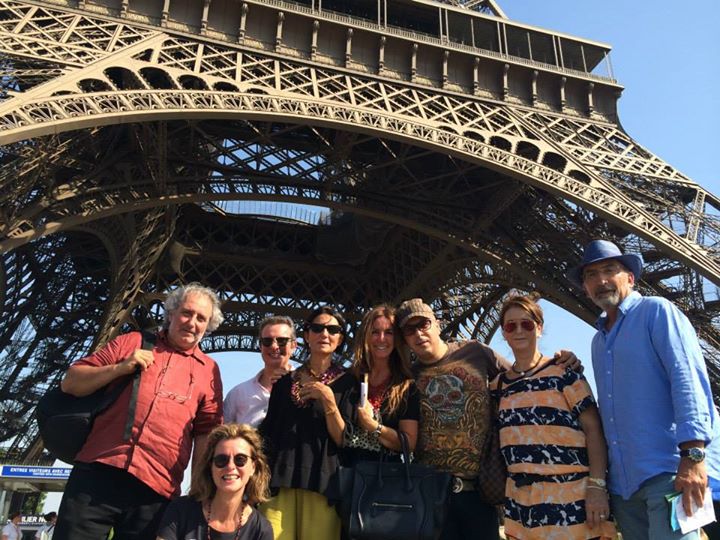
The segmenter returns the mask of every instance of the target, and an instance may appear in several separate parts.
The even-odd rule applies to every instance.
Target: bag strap
[[[409,444],[408,438],[406,433],[400,430],[397,431],[401,446],[402,457],[404,462],[404,466],[406,479],[406,484],[405,488],[409,491],[413,489],[410,473],[410,460],[411,462]]]
[[[140,383],[141,371],[137,366],[132,377],[132,387],[128,410],[128,415],[125,426],[123,437],[123,441],[129,441],[132,433],[132,429],[134,422]],[[156,334],[146,331],[142,331],[142,343],[141,347],[143,350],[152,351],[156,341]],[[125,385],[123,385],[124,390]]]

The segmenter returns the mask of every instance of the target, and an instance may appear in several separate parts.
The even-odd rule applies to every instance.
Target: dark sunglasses
[[[401,328],[401,330],[404,336],[409,336],[413,335],[417,331],[425,331],[429,329],[432,323],[431,319],[423,318],[423,320],[417,323],[413,324],[407,324]]]
[[[535,330],[536,326],[535,321],[531,320],[522,320],[518,321],[509,321],[503,324],[502,328],[504,332],[509,333],[513,333],[519,325],[523,330],[529,332]]]
[[[285,347],[293,338],[288,337],[260,337],[259,340],[261,345],[265,347],[271,347],[276,341],[279,348]]]
[[[342,327],[339,325],[326,325],[315,323],[310,323],[306,325],[306,329],[308,329],[312,332],[318,334],[322,333],[325,329],[331,335],[336,335],[342,332]]]
[[[227,466],[230,462],[231,456],[226,454],[218,454],[213,457],[212,462],[215,467],[219,468],[223,468]],[[232,457],[235,467],[241,468],[245,466],[250,459],[250,457],[244,454],[236,454]]]

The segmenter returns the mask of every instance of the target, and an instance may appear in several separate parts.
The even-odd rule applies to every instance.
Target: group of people
[[[575,356],[566,350],[549,357],[539,352],[544,318],[535,296],[509,296],[500,311],[501,332],[512,352],[512,361],[480,342],[445,343],[434,311],[419,298],[373,308],[364,315],[349,359],[343,353],[348,328],[342,314],[328,305],[312,311],[301,326],[308,359],[295,370],[288,363],[298,345],[294,322],[287,317],[269,316],[258,325],[263,368],[256,376],[230,390],[224,402],[218,366],[198,348],[202,337],[222,323],[219,300],[213,291],[195,283],[175,290],[166,298],[164,326],[152,351],[143,351],[140,333],[125,334],[70,367],[62,383],[63,390],[82,397],[141,369],[141,383],[135,411],[128,411],[129,389],[97,420],[67,483],[54,536],[56,540],[104,539],[111,527],[117,539],[339,539],[344,533],[328,495],[338,468],[383,455],[398,461],[403,432],[417,461],[452,474],[448,511],[441,540],[500,538],[497,508],[483,500],[475,480],[483,468],[487,437],[497,428],[507,471],[504,523],[507,538],[616,538],[616,522],[625,539],[699,539],[698,530],[684,534],[671,528],[666,496],[678,490],[688,514],[706,501],[708,484],[720,500],[720,454],[717,450],[720,425],[698,339],[686,317],[666,299],[642,296],[633,289],[643,270],[639,255],[622,254],[615,244],[599,239],[587,245],[582,262],[567,275],[603,310],[591,349],[599,399],[596,403]],[[180,498],[180,481],[193,452],[192,482],[188,495]]]
[[[7,524],[3,527],[0,536],[0,540],[21,540],[23,537],[20,525],[22,518],[22,512],[17,511],[10,514]],[[45,522],[36,532],[34,536],[35,540],[52,540],[57,517],[57,513],[53,511],[43,515]]]

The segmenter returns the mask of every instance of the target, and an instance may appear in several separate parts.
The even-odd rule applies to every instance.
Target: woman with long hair
[[[276,540],[336,540],[340,534],[340,521],[334,509],[328,505],[327,492],[339,465],[339,447],[342,443],[346,417],[351,406],[347,398],[356,381],[334,357],[341,349],[346,332],[344,319],[334,307],[326,306],[313,310],[306,319],[303,328],[303,336],[308,355],[307,361],[299,368],[279,379],[273,386],[266,416],[259,428],[266,442],[272,475],[271,487],[277,494],[261,509],[272,525]]]
[[[616,532],[609,515],[608,495],[605,487],[607,453],[598,411],[589,385],[581,373],[559,366],[554,359],[540,353],[538,342],[543,330],[544,317],[535,295],[513,295],[504,302],[500,314],[503,336],[513,352],[514,362],[509,370],[498,375],[490,385],[499,400],[500,446],[508,468],[505,509],[505,534],[510,539],[565,539],[616,538]]]
[[[350,401],[358,406],[346,428],[345,451],[349,464],[361,459],[377,459],[379,452],[384,449],[395,453],[390,459],[398,458],[401,447],[399,432],[404,432],[407,436],[410,451],[414,450],[417,439],[419,415],[419,397],[407,360],[403,359],[396,348],[395,327],[395,312],[392,307],[382,304],[371,309],[364,316],[355,340],[353,363],[350,370],[358,381],[367,380],[367,399],[363,406],[359,404],[359,384],[357,384]]]
[[[170,503],[162,519],[157,536],[157,540],[183,540],[187,539],[210,540],[271,540],[273,536],[269,522],[255,509],[256,505],[267,500],[270,473],[262,447],[262,441],[256,430],[247,424],[224,424],[213,429],[208,436],[207,446],[198,466],[193,468],[191,486],[189,494]]]

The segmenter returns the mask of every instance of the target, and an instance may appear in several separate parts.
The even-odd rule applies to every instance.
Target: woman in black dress
[[[341,348],[345,335],[345,321],[335,309],[328,305],[310,312],[303,327],[303,338],[310,355],[304,365],[279,379],[273,386],[266,416],[259,428],[266,444],[272,476],[271,485],[275,496],[260,508],[273,526],[276,540],[338,540],[340,533],[340,521],[334,509],[328,505],[327,494],[339,466],[339,448],[342,443],[346,417],[351,406],[347,397],[356,381],[341,365],[336,355]]]
[[[389,306],[384,304],[373,308],[365,314],[355,341],[353,365],[350,370],[359,382],[368,379],[368,395],[365,405],[359,405],[359,383],[355,385],[350,398],[352,404],[356,406],[353,410],[351,420],[347,424],[345,438],[345,455],[349,464],[361,459],[376,460],[381,450],[389,452],[389,460],[398,459],[401,447],[398,433],[402,430],[407,436],[410,451],[414,450],[417,439],[419,416],[419,396],[409,367],[396,348],[395,325],[395,311]]]

